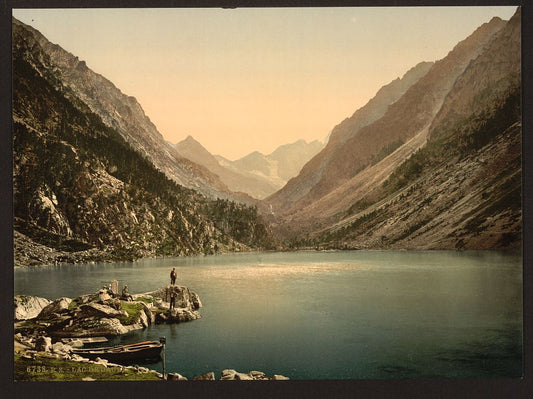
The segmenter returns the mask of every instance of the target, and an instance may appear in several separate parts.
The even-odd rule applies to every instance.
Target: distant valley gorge
[[[203,166],[218,176],[223,183],[232,191],[245,193],[256,199],[263,199],[277,191],[286,184],[289,179],[296,176],[304,164],[321,150],[325,146],[317,140],[308,143],[304,140],[299,140],[293,143],[283,145],[279,147],[269,155],[264,155],[256,151],[235,161],[231,161],[219,155],[213,156],[198,142],[191,135],[174,146],[180,155]]]
[[[234,162],[212,154],[191,136],[176,144],[167,143],[135,99],[122,93],[110,81],[90,70],[85,63],[48,40],[33,28],[13,19],[13,89],[15,237],[15,266],[130,259],[148,256],[175,256],[251,250],[299,248],[334,249],[503,249],[520,247],[522,230],[521,195],[520,8],[509,22],[496,17],[479,28],[438,61],[419,63],[397,79],[382,87],[370,101],[334,128],[327,143],[299,141],[282,146],[267,156],[256,151]]]

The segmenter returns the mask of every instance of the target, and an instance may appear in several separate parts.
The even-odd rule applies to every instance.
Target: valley
[[[266,155],[257,151],[233,161],[211,153],[191,135],[174,145],[164,139],[136,99],[121,92],[112,82],[88,68],[85,62],[49,41],[33,27],[13,19],[14,97],[13,101],[15,220],[15,266],[78,262],[130,260],[153,256],[174,256],[277,249],[518,249],[522,242],[521,185],[520,8],[509,22],[495,17],[458,44],[441,60],[419,63],[398,78],[383,86],[369,102],[334,127],[326,143],[301,140],[286,144]]]

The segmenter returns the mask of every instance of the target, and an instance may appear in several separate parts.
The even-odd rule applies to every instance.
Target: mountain
[[[273,229],[297,246],[310,245],[339,248],[507,248],[519,246],[521,242],[520,85],[520,9],[508,23],[495,17],[457,45],[444,59],[437,62],[376,120],[364,126],[357,126],[343,134],[332,134],[326,148],[305,165],[300,174],[263,203],[263,212],[270,213]],[[339,126],[348,124],[348,119]]]
[[[253,174],[239,171],[220,164],[218,160],[197,141],[191,135],[173,146],[181,156],[195,163],[203,166],[212,173],[216,175],[232,192],[239,193],[243,193],[240,198],[244,198],[244,194],[252,197],[247,202],[253,202],[252,198],[261,199],[276,191],[279,187],[273,184],[268,180]]]
[[[63,78],[70,70],[53,63],[49,48],[43,48],[44,38],[36,42],[34,31],[14,19],[13,28],[13,146],[14,227],[15,265],[33,265],[67,262],[133,259],[146,256],[182,255],[263,248],[273,245],[267,227],[257,212],[257,208],[223,199],[213,199],[176,183],[152,163],[152,158],[142,151],[143,145],[135,145],[125,138],[119,127],[131,120],[118,117],[118,121],[104,119],[87,103],[82,90],[64,82]],[[129,101],[124,107],[114,98],[117,113],[126,112],[136,103]],[[144,140],[149,141],[155,138],[147,135]]]
[[[218,177],[232,192],[245,194],[257,199],[263,199],[275,192],[285,185],[288,179],[297,175],[303,165],[323,148],[323,144],[316,140],[309,143],[303,140],[281,146],[267,156],[255,151],[235,161],[231,161],[219,155],[213,155],[190,135],[179,143],[171,144],[181,156],[195,163],[203,166]]]
[[[290,208],[298,201],[305,197],[314,186],[320,182],[326,170],[335,164],[335,154],[344,143],[361,129],[382,117],[388,109],[390,105],[397,101],[407,90],[411,86],[419,80],[426,74],[434,63],[422,62],[408,71],[402,78],[398,78],[380,89],[375,96],[364,106],[356,111],[351,117],[347,118],[334,128],[328,136],[327,145],[321,151],[302,167],[301,172],[282,189],[267,200],[268,204],[273,206],[277,214],[283,210],[290,212]]]
[[[266,182],[273,188],[263,198],[273,193],[285,185],[287,181],[298,174],[304,164],[321,150],[324,146],[320,141],[316,140],[309,142],[302,140],[295,141],[297,142],[282,145],[268,155],[255,151],[235,161],[231,161],[219,156],[215,156],[221,165],[240,174],[251,176]]]
[[[286,181],[298,175],[298,174],[303,166],[324,147],[323,143],[317,140],[312,141],[308,143],[304,140],[299,140],[293,143],[283,145],[279,147],[269,155],[267,155],[267,159],[272,160],[277,163],[277,175]]]
[[[385,113],[378,119],[365,126],[354,122],[354,128],[348,134],[332,134],[327,147],[305,166],[299,176],[292,180],[281,190],[267,200],[276,212],[290,213],[319,199],[346,182],[364,168],[374,163],[417,135],[424,135],[454,82],[472,60],[477,57],[496,32],[501,29],[505,22],[500,19],[494,19],[479,28],[469,37],[460,43],[443,59],[435,63],[424,73],[428,65],[420,65],[422,77],[411,85],[399,99],[388,106]],[[369,103],[365,113],[372,114],[373,104]],[[345,126],[338,126],[341,132]],[[420,142],[424,143],[424,138],[420,137]],[[350,122],[357,120],[353,116]],[[379,111],[373,114],[379,116]],[[416,74],[413,80],[420,75]],[[344,125],[351,124],[345,121]]]
[[[145,114],[142,108],[135,98],[124,94],[110,81],[89,69],[84,61],[66,51],[59,46],[50,42],[39,32],[33,28],[13,18],[13,30],[20,39],[25,41],[29,48],[39,47],[45,57],[43,66],[46,70],[39,73],[52,73],[57,77],[61,84],[69,88],[73,94],[87,105],[93,113],[99,116],[106,125],[118,131],[127,142],[136,150],[148,158],[160,170],[177,183],[186,187],[194,189],[208,196],[231,199],[244,199],[235,195],[222,183],[218,177],[207,169],[180,156],[173,147],[166,142],[155,126]],[[35,67],[42,67],[37,63]]]

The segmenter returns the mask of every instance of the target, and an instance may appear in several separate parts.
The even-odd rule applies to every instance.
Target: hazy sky
[[[444,57],[456,44],[494,16],[509,19],[517,7],[377,7],[373,8],[266,8],[244,9],[35,9],[13,10],[15,17],[39,30],[50,40],[87,62],[89,67],[109,79],[124,93],[136,97],[149,117],[168,141],[175,143],[191,134],[212,153],[236,159],[256,150],[268,154],[280,145],[302,139],[323,141],[332,128],[372,98],[379,88],[396,78],[421,61],[434,61]]]

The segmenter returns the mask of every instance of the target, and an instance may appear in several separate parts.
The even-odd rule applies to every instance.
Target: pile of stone
[[[251,371],[247,373],[243,373],[232,369],[226,369],[221,372],[221,378],[218,380],[234,380],[238,381],[245,380],[289,380],[289,378],[281,375],[274,375],[271,377],[266,376],[265,372],[257,371]],[[177,373],[168,373],[167,376],[167,380],[172,381],[183,381],[187,380],[187,378]],[[207,373],[193,378],[193,380],[216,380],[214,372],[209,372]]]

